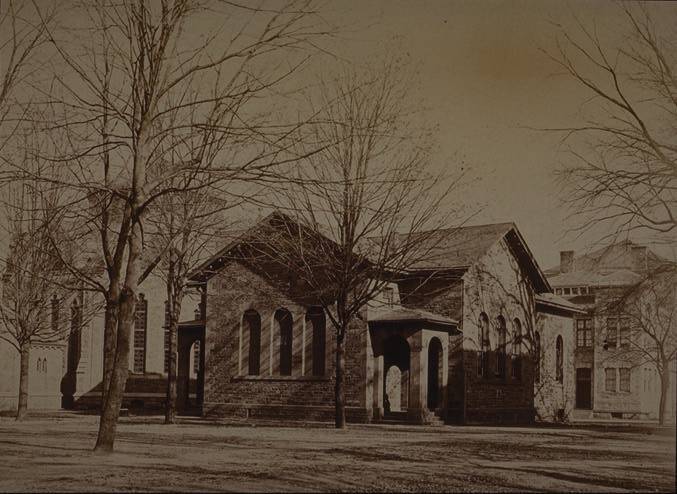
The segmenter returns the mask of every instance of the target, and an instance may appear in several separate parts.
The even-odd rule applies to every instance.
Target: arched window
[[[279,336],[279,371],[280,375],[288,376],[292,374],[293,333],[293,321],[291,313],[285,309],[278,309],[275,313],[274,317],[276,329]]]
[[[513,333],[511,353],[511,372],[513,380],[521,380],[521,348],[522,330],[521,321],[516,317],[513,322]]]
[[[562,335],[558,335],[556,341],[556,379],[558,383],[563,383],[563,340],[561,336]]]
[[[487,377],[489,370],[489,357],[490,347],[489,324],[488,316],[483,311],[479,318],[479,340],[480,351],[478,355],[478,376]]]
[[[312,375],[317,376],[321,376],[325,375],[326,369],[326,318],[322,307],[312,307],[308,309],[306,316],[306,324],[310,323],[312,327]]]
[[[45,374],[47,371],[47,360],[45,356],[42,361],[42,369]]]
[[[41,360],[42,359],[38,358],[36,364],[36,370],[37,372],[41,372],[42,370],[42,365]]]
[[[540,334],[537,332],[535,332],[534,339],[534,346],[533,350],[534,360],[534,382],[540,382],[540,376],[541,354],[541,347]]]
[[[495,374],[501,378],[505,378],[506,372],[506,339],[507,331],[505,319],[499,315],[496,319],[498,335],[498,344],[496,353],[495,370]]]
[[[248,354],[248,375],[259,375],[260,373],[261,330],[261,319],[259,314],[257,311],[250,309],[245,312],[243,318],[243,328],[247,335],[249,343]]]

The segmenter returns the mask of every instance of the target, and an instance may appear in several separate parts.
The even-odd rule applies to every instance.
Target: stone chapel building
[[[394,418],[414,423],[530,423],[536,417],[547,420],[566,417],[573,405],[573,315],[578,309],[554,293],[514,223],[503,223],[435,231],[435,258],[413,265],[395,278],[352,323],[346,341],[346,410],[348,421],[365,422]],[[295,279],[295,274],[265,259],[248,257],[242,247],[292,219],[275,212],[252,229],[244,232],[193,273],[192,282],[202,294],[201,310],[194,320],[182,323],[179,332],[179,397],[185,400],[186,374],[189,358],[186,351],[199,341],[201,362],[197,380],[199,405],[202,415],[317,420],[331,420],[334,412],[334,332],[323,310]]]

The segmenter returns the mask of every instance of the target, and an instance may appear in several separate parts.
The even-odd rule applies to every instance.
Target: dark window
[[[146,369],[145,366],[147,327],[147,301],[144,296],[144,294],[139,294],[135,307],[134,336],[134,372],[139,373],[144,373]]]
[[[501,316],[497,317],[498,344],[496,353],[495,374],[501,378],[505,378],[506,370],[506,337],[507,331],[505,319]]]
[[[556,378],[557,382],[562,383],[563,381],[563,340],[561,336],[562,335],[558,335],[556,341]]]
[[[534,382],[540,382],[540,376],[541,354],[541,346],[540,335],[537,331],[534,336],[534,346],[533,350],[534,360]]]
[[[293,320],[290,312],[285,309],[280,309],[275,312],[274,317],[279,339],[279,374],[287,376],[292,374],[293,335]]]
[[[565,295],[569,295],[571,291],[571,289],[569,288],[565,288],[564,287],[563,292]]]
[[[478,376],[487,377],[489,369],[490,338],[489,333],[489,321],[487,316],[484,312],[480,314],[479,323],[480,351],[478,355]]]
[[[592,318],[582,318],[576,320],[576,341],[577,347],[582,348],[592,347],[593,327],[593,322]]]
[[[513,333],[511,360],[512,360],[511,364],[512,378],[516,380],[521,380],[521,349],[522,329],[520,320],[516,318],[513,323],[514,328]]]
[[[253,310],[247,310],[244,315],[243,321],[244,329],[248,337],[249,344],[248,353],[248,375],[260,375],[260,369],[261,335],[261,318],[257,311]]]
[[[619,368],[619,390],[622,392],[630,392],[631,372],[631,368]]]
[[[616,368],[605,368],[605,391],[610,392],[616,392]]]
[[[306,314],[306,323],[312,324],[312,375],[317,376],[321,376],[325,375],[326,369],[326,319],[323,309],[319,307],[311,307]]]

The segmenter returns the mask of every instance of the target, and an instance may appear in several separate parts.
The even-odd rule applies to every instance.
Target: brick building
[[[546,271],[550,283],[556,293],[585,311],[575,316],[576,346],[574,353],[575,381],[575,416],[582,419],[598,418],[656,419],[660,392],[660,381],[654,366],[636,352],[629,351],[634,347],[628,339],[642,337],[633,326],[633,316],[621,309],[610,309],[619,298],[645,278],[647,274],[665,265],[674,264],[662,258],[646,247],[629,241],[610,245],[590,253],[576,257],[573,251],[561,251],[560,264]],[[668,401],[668,415],[675,417],[675,366],[673,361],[672,379]]]
[[[535,417],[550,419],[563,417],[571,407],[572,359],[565,356],[573,347],[573,314],[579,309],[554,294],[514,224],[506,223],[435,231],[435,255],[401,273],[355,318],[347,336],[345,384],[348,420],[366,422],[392,415],[417,423],[440,421],[470,423],[526,423]],[[325,313],[292,272],[270,260],[248,257],[243,247],[261,237],[264,231],[290,219],[276,212],[226,246],[192,275],[193,282],[203,293],[203,311],[195,321],[182,323],[179,333],[179,395],[184,398],[188,357],[186,350],[199,341],[202,361],[198,383],[202,409],[204,415],[310,419],[333,418],[334,337]],[[531,358],[543,354],[543,360]]]

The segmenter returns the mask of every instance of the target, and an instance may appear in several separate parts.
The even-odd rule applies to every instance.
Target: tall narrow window
[[[308,309],[306,316],[306,324],[310,323],[312,327],[312,375],[317,376],[321,376],[325,375],[326,369],[326,320],[324,312],[321,307],[312,307]]]
[[[261,318],[257,311],[249,309],[245,313],[243,319],[243,325],[249,341],[248,356],[248,375],[260,375],[260,369],[261,335]]]
[[[134,334],[134,372],[139,373],[144,373],[146,369],[145,365],[146,349],[147,313],[147,301],[142,293],[138,295],[135,307]]]
[[[290,312],[285,309],[278,309],[275,313],[274,317],[279,339],[279,371],[280,375],[288,376],[292,374],[293,337],[293,320]]]
[[[482,377],[487,377],[490,371],[489,366],[490,341],[489,330],[489,319],[485,313],[481,313],[479,320],[479,337],[480,351],[478,355],[478,375]]]
[[[624,392],[630,392],[631,372],[631,368],[619,368],[619,391]]]
[[[534,337],[534,346],[533,350],[534,360],[534,382],[540,382],[540,377],[541,355],[541,345],[540,334],[537,332],[535,332]]]
[[[616,392],[616,368],[605,368],[605,391],[610,392]]]
[[[580,348],[588,348],[592,347],[593,327],[593,322],[592,318],[581,318],[576,320],[576,346]]]
[[[517,317],[513,323],[513,333],[511,357],[511,364],[512,378],[515,380],[521,380],[521,347],[522,331],[521,322]]]
[[[71,325],[68,343],[68,372],[75,372],[77,368],[80,359],[81,349],[80,345],[81,341],[82,309],[76,297],[75,297],[71,305]]]
[[[501,315],[496,319],[498,334],[498,344],[496,353],[495,372],[496,375],[501,378],[505,378],[506,372],[506,340],[507,331],[505,319]]]
[[[561,336],[562,335],[558,335],[556,339],[556,381],[559,383],[563,383],[563,340]]]

